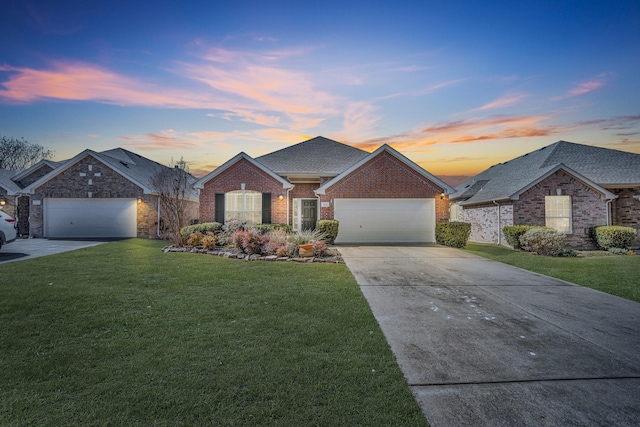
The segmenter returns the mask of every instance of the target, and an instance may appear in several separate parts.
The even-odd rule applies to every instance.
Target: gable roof
[[[445,193],[449,193],[454,191],[454,189],[397,151],[387,144],[384,144],[373,152],[369,154],[358,162],[352,165],[337,176],[321,185],[315,192],[317,194],[325,194],[326,190],[338,182],[358,168],[370,161],[385,151],[398,159],[430,181],[442,188]]]
[[[241,152],[205,176],[196,181],[194,185],[195,189],[203,189],[205,184],[241,160],[244,159],[282,184],[284,188],[293,188],[293,185],[268,168],[245,153]]]
[[[21,189],[12,179],[19,171],[14,170],[0,169],[0,187],[4,189],[7,193],[7,195],[15,195],[19,193]]]
[[[58,161],[45,160],[41,160],[30,167],[16,174],[12,179],[14,182],[18,182],[29,175],[35,172],[44,166],[48,166],[52,169],[55,169],[64,163],[64,161],[56,162]]]
[[[121,148],[115,148],[115,149],[99,152],[87,149],[63,163],[63,164],[29,186],[25,190],[33,193],[34,189],[40,186],[71,167],[86,157],[90,156],[103,163],[110,168],[130,181],[142,188],[145,194],[154,194],[156,191],[151,184],[150,178],[163,169],[169,169],[169,167],[160,164],[137,154]],[[193,200],[198,200],[198,194],[193,188],[187,198]]]
[[[335,176],[341,173],[354,164],[367,157],[370,153],[348,145],[326,138],[319,136],[308,140],[256,158],[255,160],[259,162],[275,173],[282,176]]]
[[[640,155],[631,153],[563,141],[559,141],[506,162],[495,165],[456,187],[456,192],[451,196],[451,200],[459,200],[462,205],[481,203],[503,200],[515,199],[524,191],[556,171],[562,169],[609,198],[616,197],[604,188],[640,185]]]

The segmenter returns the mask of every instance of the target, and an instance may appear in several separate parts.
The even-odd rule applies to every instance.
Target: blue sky
[[[182,156],[200,176],[242,151],[255,157],[319,135],[372,151],[386,142],[437,176],[473,175],[497,163],[562,139],[582,143],[640,153],[640,4],[636,1],[543,1],[479,2],[469,1],[339,2],[227,1],[157,2],[6,1],[0,19],[5,36],[0,39],[0,135],[25,138],[54,150],[57,161],[68,158],[87,148],[100,151],[120,146],[165,164]]]

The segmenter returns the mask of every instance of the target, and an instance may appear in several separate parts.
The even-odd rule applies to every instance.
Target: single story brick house
[[[503,226],[518,225],[546,225],[566,234],[566,246],[578,249],[595,249],[589,234],[590,227],[602,225],[619,225],[640,229],[640,154],[608,149],[562,141],[550,145],[503,163],[495,165],[458,186],[450,197],[451,205],[451,219],[472,223],[470,241],[508,245],[502,231]]]
[[[20,223],[26,223],[27,234],[32,237],[61,238],[113,238],[136,237],[156,238],[161,237],[164,229],[158,194],[151,184],[150,178],[160,170],[169,168],[132,152],[119,148],[98,152],[87,149],[65,162],[42,162],[14,176],[12,180],[20,189],[14,195],[17,201],[17,216]],[[189,193],[191,218],[197,219],[198,194],[194,190]]]
[[[435,242],[435,221],[448,220],[448,203],[447,196],[453,189],[388,145],[384,145],[371,153],[322,137],[317,137],[254,159],[245,153],[240,153],[195,183],[200,193],[200,222],[223,222],[236,218],[248,224],[269,223],[282,223],[291,225],[295,230],[315,229],[317,219],[335,219],[340,222],[337,243],[374,242]]]

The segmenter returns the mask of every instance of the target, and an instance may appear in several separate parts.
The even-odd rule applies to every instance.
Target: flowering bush
[[[327,249],[327,245],[323,240],[320,240],[313,242],[313,247],[314,255],[317,256],[323,256],[325,253]]]
[[[562,251],[563,241],[565,236],[552,229],[538,228],[527,230],[520,238],[520,245],[523,250],[535,253],[540,255],[557,256]]]
[[[289,252],[288,248],[284,245],[281,246],[280,246],[275,250],[275,254],[279,257],[286,257],[290,255]]]

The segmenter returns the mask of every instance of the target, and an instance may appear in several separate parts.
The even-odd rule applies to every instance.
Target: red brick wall
[[[199,218],[200,222],[211,222],[215,221],[215,194],[228,192],[241,189],[241,183],[246,183],[245,189],[262,193],[271,193],[272,197],[271,216],[272,214],[272,223],[286,223],[286,201],[277,199],[280,194],[286,197],[286,192],[281,183],[245,159],[240,160],[215,177],[211,180],[204,184],[204,188],[200,192],[200,199]]]
[[[333,209],[333,199],[338,198],[436,198],[436,212],[438,221],[449,219],[448,202],[447,198],[439,199],[443,189],[435,184],[388,152],[383,152],[357,169],[327,190],[326,194],[322,196],[321,201],[330,203],[330,207],[321,208],[321,219],[332,219],[334,214]]]
[[[92,198],[131,198],[144,197],[143,189],[130,181],[103,163],[91,156],[87,156],[71,167],[37,188],[31,198],[32,203],[30,207],[30,235],[34,237],[42,237],[44,233],[43,226],[43,205],[34,205],[33,201],[42,201],[46,198],[88,198],[88,192],[92,192]],[[150,227],[144,226],[147,217],[152,217],[153,213],[145,211],[154,207],[142,202],[138,209],[138,237],[154,237],[148,231]],[[89,186],[89,179],[93,181]],[[91,172],[89,166],[93,167]]]
[[[638,232],[636,240],[634,245],[640,245],[640,200],[637,198],[640,194],[640,187],[634,187],[636,188],[615,189],[610,191],[618,197],[612,201],[612,224],[617,225],[635,228]]]
[[[566,236],[565,246],[580,249],[595,249],[595,245],[588,234],[587,228],[597,225],[605,225],[607,221],[607,206],[601,195],[597,192],[571,176],[561,171],[558,171],[520,195],[519,200],[514,201],[514,225],[545,225],[545,195],[556,195],[556,189],[562,189],[562,195],[568,195],[572,197],[573,233]]]

